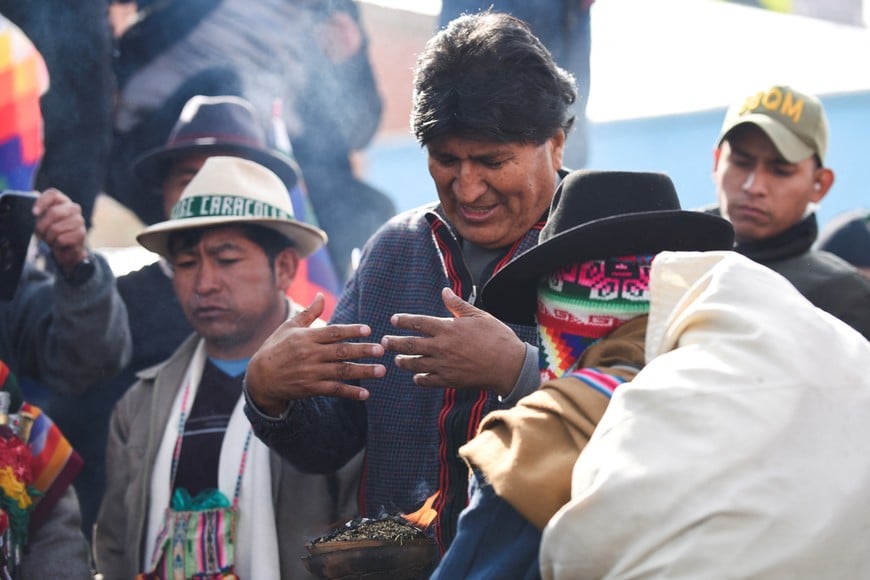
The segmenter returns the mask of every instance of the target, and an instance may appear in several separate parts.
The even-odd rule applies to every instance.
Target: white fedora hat
[[[137,241],[144,247],[165,257],[169,257],[168,239],[171,233],[185,229],[244,223],[260,225],[277,231],[289,238],[300,257],[306,257],[325,244],[327,240],[327,234],[320,229],[295,219],[288,190],[282,181],[274,172],[255,162],[237,157],[223,156],[214,156],[206,159],[204,164],[184,190],[179,200],[173,207],[168,220],[151,225],[137,236]]]

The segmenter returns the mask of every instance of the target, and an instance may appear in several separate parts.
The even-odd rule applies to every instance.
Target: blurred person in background
[[[368,145],[380,123],[382,104],[369,59],[367,38],[354,1],[267,0],[251,3],[244,0],[198,0],[194,2],[139,1],[110,3],[117,43],[115,66],[118,91],[107,191],[148,224],[163,219],[160,208],[152,204],[132,172],[133,161],[144,152],[164,144],[184,104],[195,95],[237,95],[250,101],[266,125],[277,99],[280,103],[280,113],[294,157],[302,168],[316,220],[329,236],[328,248],[342,283],[350,274],[352,250],[361,247],[372,233],[396,212],[393,201],[355,175],[350,156]]]
[[[126,309],[115,287],[115,279],[106,260],[87,246],[85,221],[81,207],[57,188],[48,188],[37,197],[33,205],[34,225],[38,251],[24,262],[22,274],[11,300],[0,307],[4,329],[0,336],[0,356],[16,376],[40,381],[56,392],[76,394],[83,392],[94,383],[115,375],[130,358],[130,339]],[[0,93],[5,104],[0,115],[1,134],[0,149],[0,181],[4,189],[32,190],[39,166],[44,165],[40,96],[48,86],[49,79],[44,61],[34,46],[18,27],[3,17],[3,75],[0,79]],[[4,224],[4,237],[13,233],[5,228],[28,227],[25,222]]]
[[[832,253],[849,263],[860,271],[866,276],[870,278],[870,211],[863,209],[857,209],[837,216],[826,224],[820,233],[815,245],[816,250]]]
[[[50,187],[36,197],[32,207],[33,218],[11,211],[4,197],[0,235],[4,291],[9,290],[9,298],[0,300],[0,481],[0,575],[5,578],[40,579],[58,576],[87,580],[91,575],[87,543],[80,529],[79,505],[71,483],[82,468],[82,461],[56,425],[39,408],[23,400],[18,377],[39,381],[57,392],[78,393],[119,371],[130,357],[130,338],[125,307],[115,288],[115,280],[105,259],[87,249],[85,220],[80,206],[59,190]],[[0,15],[0,99],[4,104],[0,113],[0,179],[3,189],[31,190],[43,151],[40,97],[48,86],[48,73],[41,55],[18,27]],[[45,249],[45,269],[27,258],[27,241],[32,233]]]

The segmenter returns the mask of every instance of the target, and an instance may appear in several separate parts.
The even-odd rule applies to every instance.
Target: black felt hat
[[[566,176],[555,191],[547,223],[540,232],[538,245],[513,259],[491,278],[482,291],[482,307],[505,322],[534,325],[537,300],[537,284],[540,278],[561,267],[577,262],[614,257],[653,254],[666,250],[687,251],[729,250],[733,247],[734,229],[727,220],[706,213],[682,210],[673,183],[667,175],[655,173],[579,170]]]
[[[257,120],[256,111],[247,100],[234,96],[200,96],[191,97],[185,105],[164,146],[152,150],[144,154],[134,162],[133,170],[137,177],[146,183],[157,186],[161,184],[172,160],[184,155],[195,153],[204,153],[245,158],[265,166],[276,174],[290,191],[296,185],[299,171],[295,161],[290,157],[272,149],[268,146],[264,129]]]

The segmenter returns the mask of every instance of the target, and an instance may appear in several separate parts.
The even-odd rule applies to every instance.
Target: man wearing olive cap
[[[715,210],[732,223],[735,229],[736,251],[780,273],[816,306],[836,316],[870,339],[870,283],[846,262],[829,253],[810,250],[819,232],[814,209],[829,191],[834,181],[834,171],[826,165],[828,126],[823,105],[818,98],[788,86],[773,86],[734,103],[727,112],[714,153],[713,177],[716,185],[719,207]]]

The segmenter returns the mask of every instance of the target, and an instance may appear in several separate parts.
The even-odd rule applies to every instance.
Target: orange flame
[[[410,514],[404,514],[402,517],[411,524],[416,526],[422,529],[426,529],[438,515],[437,511],[431,508],[434,502],[440,493],[440,491],[437,491],[426,500],[420,509]]]

